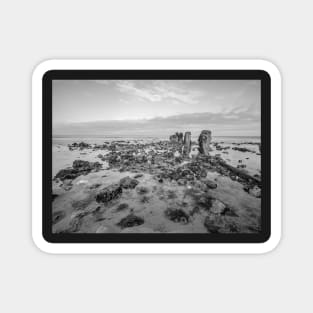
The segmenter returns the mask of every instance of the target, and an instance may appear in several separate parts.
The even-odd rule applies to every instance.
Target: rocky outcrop
[[[96,199],[96,200],[99,204],[100,202],[104,203],[107,203],[114,199],[115,199],[119,198],[122,194],[122,186],[121,188],[120,184],[112,184],[105,188],[97,194]]]
[[[165,212],[165,216],[172,221],[177,223],[181,223],[186,224],[189,222],[189,218],[188,214],[184,211],[180,209],[176,209],[168,208]]]
[[[68,168],[60,170],[56,175],[55,178],[58,178],[63,181],[67,179],[72,180],[81,175],[86,175],[90,173],[92,171],[98,171],[102,166],[103,165],[98,162],[91,162],[80,160],[75,160],[73,163],[72,168]]]
[[[207,130],[203,130],[200,135],[198,139],[199,147],[199,151],[201,154],[208,155],[211,150],[210,143],[211,145],[211,131]]]
[[[68,145],[69,150],[75,150],[80,149],[78,150],[90,149],[92,146],[90,144],[83,142],[78,143],[74,142],[72,145]]]
[[[184,145],[183,150],[184,155],[189,155],[189,154],[191,150],[191,132],[185,132],[184,139],[184,143],[183,141]]]
[[[131,213],[120,221],[117,225],[123,229],[124,228],[132,227],[142,225],[144,223],[144,219],[135,215],[132,213]]]
[[[171,142],[176,143],[183,143],[183,133],[176,132],[176,133],[170,136],[169,138]]]

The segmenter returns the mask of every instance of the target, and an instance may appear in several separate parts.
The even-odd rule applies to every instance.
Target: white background
[[[311,181],[312,86],[312,9],[309,1],[189,1],[142,1],[11,1],[1,1],[0,13],[1,63],[0,71],[1,129],[1,207],[0,312],[7,312],[202,312],[269,312],[286,311],[310,312],[313,308],[311,299],[312,263],[312,229],[313,207],[309,196],[312,192]],[[283,76],[284,137],[283,184],[283,238],[277,249],[266,255],[152,256],[50,255],[40,252],[33,244],[31,234],[31,73],[36,64],[49,58],[265,58],[275,63],[280,69]]]

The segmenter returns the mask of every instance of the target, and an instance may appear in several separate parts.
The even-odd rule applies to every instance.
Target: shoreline
[[[93,232],[134,232],[138,233],[151,232],[169,232],[245,233],[258,232],[261,228],[261,180],[260,171],[246,171],[248,159],[236,163],[236,155],[253,157],[260,160],[259,144],[254,142],[247,142],[230,144],[213,142],[210,155],[202,155],[194,152],[198,145],[191,140],[190,154],[182,154],[183,144],[180,142],[162,141],[147,143],[141,143],[122,140],[107,142],[103,139],[104,144],[74,143],[68,146],[55,145],[54,164],[64,155],[64,160],[67,165],[62,168],[54,168],[53,191],[53,232]],[[230,152],[235,161],[236,167],[226,160]]]

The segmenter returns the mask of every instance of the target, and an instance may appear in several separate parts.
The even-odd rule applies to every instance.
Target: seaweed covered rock
[[[118,184],[114,184],[110,185],[99,192],[96,197],[96,200],[99,204],[100,202],[105,203],[110,202],[111,200],[119,198],[122,194],[122,187]]]
[[[68,169],[63,169],[58,172],[55,176],[55,180],[57,178],[63,181],[67,179],[73,180],[74,179],[80,175],[79,173],[80,172],[76,170],[71,168],[66,168]]]
[[[170,220],[174,222],[179,223],[187,224],[189,221],[189,216],[186,212],[181,209],[177,209],[168,208],[165,212],[165,216],[170,219]]]
[[[93,147],[89,144],[84,142],[77,143],[75,141],[72,145],[68,145],[70,151],[71,150],[80,149],[78,150],[89,149]]]
[[[96,171],[100,169],[102,166],[102,164],[98,162],[91,162],[80,160],[75,160],[73,163],[72,168],[68,168],[60,170],[56,175],[55,178],[58,178],[63,181],[67,179],[71,179],[72,180],[81,175],[86,175],[92,171]]]
[[[139,183],[139,181],[135,179],[128,176],[123,178],[120,181],[120,186],[125,189],[134,189]]]
[[[206,180],[203,180],[203,182],[206,186],[207,188],[212,189],[216,189],[217,187],[217,183],[216,183],[213,181],[208,179],[204,179]]]
[[[209,216],[207,216],[204,222],[204,225],[208,232],[211,233],[219,233],[220,227],[221,226],[216,225],[215,221]]]
[[[203,207],[203,208],[211,213],[219,215],[225,213],[223,212],[227,209],[227,205],[221,201],[215,198],[208,194],[203,194],[205,195],[201,195],[198,200],[197,203]]]
[[[243,152],[246,152],[255,153],[255,151],[248,149],[244,147],[233,147],[232,150]]]
[[[193,181],[197,179],[203,178],[207,176],[207,170],[203,167],[201,166],[200,162],[192,162],[187,164],[186,164],[175,169],[171,169],[167,170],[160,174],[161,178],[167,178],[171,180],[182,181],[188,182]]]
[[[131,213],[120,221],[117,225],[121,227],[122,229],[125,228],[137,226],[142,225],[144,223],[144,219],[135,215],[132,213]]]
[[[176,133],[170,136],[169,138],[172,143],[183,143],[183,133],[177,132]]]

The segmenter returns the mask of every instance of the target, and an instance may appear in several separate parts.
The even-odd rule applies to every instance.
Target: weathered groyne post
[[[169,138],[171,142],[175,143],[178,142],[176,143],[181,143],[182,145],[183,141],[183,133],[176,132],[176,133],[170,136]]]
[[[209,151],[211,151],[210,145],[211,143],[211,131],[209,130],[202,130],[202,131],[198,139],[199,147],[199,151],[200,153],[205,155],[209,155]]]
[[[191,132],[185,132],[184,138],[184,142],[182,143],[184,143],[183,152],[185,155],[189,155],[189,154],[191,150]]]
[[[178,140],[178,139],[176,134],[172,135],[169,137],[170,142],[174,143],[179,141]]]
[[[184,137],[183,133],[181,133],[177,132],[176,135],[178,139],[178,143],[183,143],[183,135]]]

